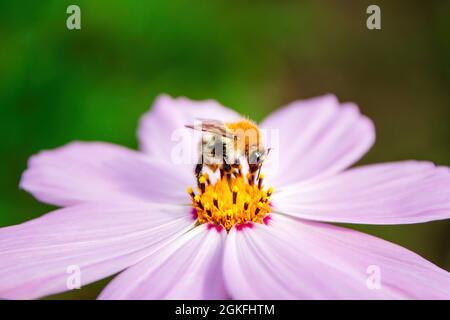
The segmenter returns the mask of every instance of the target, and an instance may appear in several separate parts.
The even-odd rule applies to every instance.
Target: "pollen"
[[[264,219],[271,210],[270,203],[270,197],[273,192],[273,188],[264,189],[263,182],[264,175],[261,173],[258,178],[251,175],[244,176],[239,168],[230,174],[224,174],[212,183],[207,174],[201,175],[198,179],[197,194],[192,187],[188,187],[187,192],[192,200],[192,205],[196,212],[199,224],[212,223],[224,227],[228,232],[235,224],[243,224],[248,222],[263,223]]]

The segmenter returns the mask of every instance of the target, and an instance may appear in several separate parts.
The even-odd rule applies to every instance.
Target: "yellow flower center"
[[[196,212],[197,218],[200,224],[211,222],[218,226],[222,226],[228,231],[236,224],[240,225],[250,222],[263,223],[265,218],[271,210],[269,199],[274,190],[271,187],[265,190],[263,184],[264,175],[262,173],[256,178],[249,173],[245,178],[240,167],[232,173],[224,174],[213,184],[206,173],[200,176],[198,180],[198,193],[196,194],[191,186],[187,189],[192,201],[192,205]]]

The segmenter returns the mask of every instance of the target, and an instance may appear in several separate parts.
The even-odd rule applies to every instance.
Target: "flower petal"
[[[67,283],[73,272],[80,271],[82,285],[110,276],[143,259],[159,247],[193,227],[194,222],[187,207],[150,204],[126,205],[96,205],[90,204],[61,209],[20,225],[0,229],[0,298],[17,299],[31,299],[69,290]]]
[[[227,270],[226,285],[232,297],[238,299],[450,299],[450,274],[408,250],[392,243],[355,231],[330,225],[298,220],[276,214],[268,225],[254,224],[252,228],[232,229],[225,244],[224,270]]]
[[[30,159],[28,168],[23,174],[20,186],[41,201],[60,206],[65,206],[88,202],[105,203],[117,203],[143,201],[188,203],[185,191],[186,186],[193,183],[193,179],[189,172],[180,172],[168,164],[148,157],[135,151],[112,144],[96,142],[75,142],[54,150],[41,152]]]
[[[178,140],[182,138],[183,150],[194,153],[186,158],[191,161],[190,165],[193,167],[198,159],[197,151],[198,147],[195,139],[191,139],[193,135],[192,129],[184,128],[188,124],[194,124],[194,120],[209,119],[219,120],[225,122],[236,120],[240,117],[238,113],[221,105],[214,100],[195,101],[183,97],[177,98],[173,98],[167,95],[161,95],[156,100],[151,110],[142,117],[138,131],[138,136],[141,150],[151,156],[167,162],[174,163],[173,154],[175,146]]]
[[[268,116],[260,126],[268,137],[275,136],[272,130],[278,130],[278,141],[268,142],[266,147],[274,147],[273,155],[269,155],[264,168],[267,178],[271,177],[270,183],[276,187],[308,179],[335,174],[348,167],[361,158],[370,148],[373,144],[375,139],[375,132],[372,122],[366,117],[361,115],[357,106],[350,103],[339,104],[335,96],[328,95],[301,101],[297,101]]]
[[[437,167],[429,162],[404,161],[363,166],[351,169],[338,175],[317,181],[289,186],[280,189],[278,193],[272,196],[272,203],[275,211],[313,220],[336,222],[361,223],[368,224],[398,224],[415,223],[450,218],[450,169],[446,167]]]
[[[104,299],[223,299],[227,297],[223,281],[221,268],[222,264],[223,246],[227,233],[222,229],[213,228],[209,225],[203,224],[188,232],[170,244],[124,272],[118,276],[104,289],[99,298]]]

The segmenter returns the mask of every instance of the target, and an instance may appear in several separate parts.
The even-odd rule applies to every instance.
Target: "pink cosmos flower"
[[[199,213],[193,215],[192,206],[197,202],[186,193],[186,187],[196,184],[192,166],[174,165],[171,160],[173,132],[198,118],[206,118],[233,121],[241,116],[213,101],[196,102],[183,98],[158,97],[152,110],[142,118],[139,130],[140,152],[107,143],[93,142],[76,142],[32,157],[19,185],[41,201],[63,207],[32,221],[0,229],[0,297],[12,299],[38,298],[67,290],[68,267],[78,266],[82,285],[119,273],[100,294],[100,299],[226,299],[342,299],[446,299],[450,298],[450,274],[402,247],[359,232],[325,223],[396,224],[417,223],[448,218],[450,214],[450,169],[422,161],[405,161],[348,168],[365,154],[375,141],[373,123],[360,113],[356,105],[348,103],[340,104],[333,95],[295,102],[269,116],[260,125],[261,129],[279,129],[278,166],[269,163],[263,167],[266,185],[274,186],[269,208],[260,221],[236,224],[228,231],[219,224],[201,223]],[[260,195],[269,196],[267,189]]]

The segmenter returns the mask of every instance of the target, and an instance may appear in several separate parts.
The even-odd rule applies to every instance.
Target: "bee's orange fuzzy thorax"
[[[196,211],[198,222],[201,224],[211,222],[217,225],[223,226],[228,232],[234,224],[242,224],[250,222],[263,223],[265,218],[271,210],[269,199],[273,191],[272,187],[265,190],[262,184],[263,174],[259,175],[261,180],[254,182],[254,177],[244,177],[239,169],[239,173],[234,174],[230,180],[227,180],[225,176],[219,179],[212,185],[206,173],[199,178],[197,195],[190,186],[187,191],[191,197],[193,207]]]
[[[242,119],[232,123],[226,123],[225,125],[228,130],[232,132],[234,136],[236,136],[241,143],[244,143],[246,148],[248,149],[249,145],[260,145],[261,142],[260,131],[257,125],[252,120]]]
[[[253,121],[245,119],[242,119],[235,122],[230,123],[226,123],[227,128],[231,129],[229,130],[234,130],[241,129],[245,131],[246,130],[254,130],[258,131],[258,127],[257,126]]]

